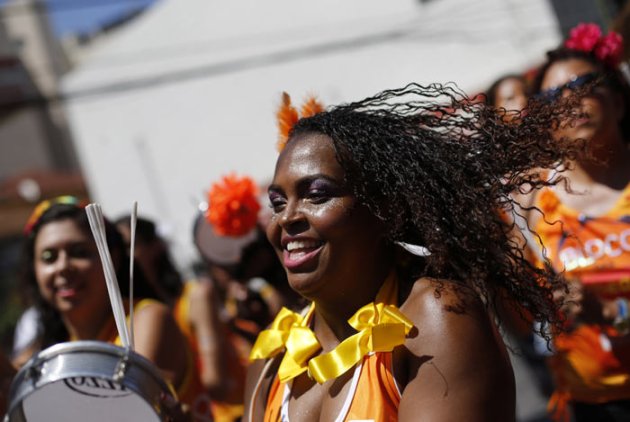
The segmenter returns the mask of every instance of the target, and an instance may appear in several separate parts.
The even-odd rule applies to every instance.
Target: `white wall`
[[[132,200],[139,200],[140,212],[171,226],[178,259],[186,263],[194,256],[190,235],[196,204],[210,184],[227,171],[250,174],[260,181],[271,177],[276,156],[275,143],[277,137],[274,114],[282,90],[289,92],[296,102],[312,91],[328,104],[357,99],[413,81],[422,83],[454,81],[470,93],[482,89],[503,73],[522,70],[538,62],[560,39],[550,7],[545,0],[436,0],[425,5],[415,0],[264,0],[163,0],[139,19],[104,42],[65,80],[64,89],[70,99],[67,106],[81,162],[94,200],[101,202],[107,214],[114,217],[129,210]]]

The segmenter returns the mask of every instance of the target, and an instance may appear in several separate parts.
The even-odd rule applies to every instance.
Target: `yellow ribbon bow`
[[[359,332],[343,341],[332,351],[311,359],[308,364],[308,374],[320,384],[328,380],[336,378],[347,371],[355,365],[367,354],[371,352],[387,352],[393,350],[397,346],[403,344],[407,335],[414,324],[395,306],[382,303],[371,303],[362,307],[348,320],[349,324]]]
[[[387,352],[404,343],[405,339],[414,324],[395,306],[387,304],[393,302],[397,295],[397,286],[395,276],[390,276],[385,282],[377,295],[376,301],[363,306],[347,321],[358,333],[346,339],[330,352],[311,358],[321,347],[315,335],[308,327],[314,308],[314,302],[305,316],[292,312],[285,308],[280,311],[269,328],[260,333],[250,355],[250,360],[270,358],[287,349],[278,371],[279,380],[284,383],[308,370],[309,376],[321,384],[346,372],[360,361],[369,352]]]
[[[321,347],[317,339],[308,326],[308,316],[313,310],[313,304],[305,317],[283,307],[272,323],[270,328],[260,333],[251,351],[250,360],[263,359],[275,356],[286,349],[285,354],[278,370],[278,376],[281,382],[285,382],[308,370],[307,363],[309,358],[318,351]]]

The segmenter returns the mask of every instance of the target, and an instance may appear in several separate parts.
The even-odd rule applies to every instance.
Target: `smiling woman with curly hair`
[[[296,122],[278,159],[269,197],[274,212],[266,233],[286,269],[290,286],[313,304],[300,315],[284,309],[254,345],[246,399],[248,420],[283,421],[355,420],[502,421],[515,420],[514,380],[510,362],[494,320],[495,302],[506,295],[545,325],[561,323],[551,294],[562,282],[554,272],[531,265],[509,235],[513,225],[503,216],[515,207],[509,193],[522,187],[534,189],[550,184],[530,168],[552,168],[576,154],[580,144],[554,140],[548,128],[558,124],[558,115],[550,107],[533,105],[529,113],[516,124],[506,122],[484,103],[472,102],[454,86],[412,84],[402,89],[385,91],[365,100],[332,108]]]

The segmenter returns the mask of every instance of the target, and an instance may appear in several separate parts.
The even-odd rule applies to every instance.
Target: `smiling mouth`
[[[323,246],[322,242],[311,240],[296,240],[288,243],[283,251],[283,263],[286,268],[290,270],[297,269],[313,260],[319,253]]]
[[[56,296],[62,298],[71,298],[75,296],[76,296],[78,290],[77,286],[60,286],[62,287],[57,287],[56,292]]]

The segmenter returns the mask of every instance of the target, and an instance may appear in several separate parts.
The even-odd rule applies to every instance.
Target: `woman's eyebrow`
[[[328,175],[321,173],[315,173],[317,174],[308,175],[301,178],[297,181],[297,185],[301,187],[302,186],[309,185],[313,182],[317,180],[323,180],[327,182],[338,186],[342,184],[340,181]],[[283,192],[283,189],[279,185],[275,184],[271,184],[266,191],[271,192]]]

